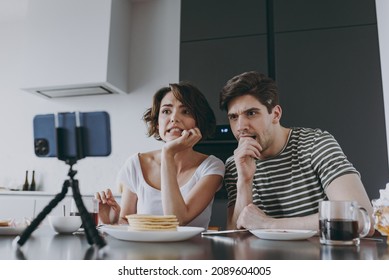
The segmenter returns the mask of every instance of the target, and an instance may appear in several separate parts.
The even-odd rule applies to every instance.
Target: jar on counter
[[[373,216],[375,223],[374,228],[379,231],[382,235],[387,236],[389,235],[389,200],[379,198],[381,199],[374,199],[372,200],[373,208]],[[387,238],[387,243],[389,246],[389,238]]]

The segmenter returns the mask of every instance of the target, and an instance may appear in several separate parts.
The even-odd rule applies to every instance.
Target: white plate
[[[105,225],[101,227],[100,226],[99,230],[108,234],[115,238],[122,240],[130,241],[153,242],[166,242],[181,241],[186,240],[193,237],[203,231],[205,229],[201,227],[178,227],[176,231],[137,231],[129,230],[127,225]]]
[[[277,240],[301,240],[309,238],[315,235],[317,231],[309,230],[291,230],[287,229],[283,230],[259,229],[255,230],[250,230],[251,233],[258,237],[262,239]]]
[[[26,228],[26,226],[9,226],[7,227],[0,227],[0,235],[18,235],[22,233]]]

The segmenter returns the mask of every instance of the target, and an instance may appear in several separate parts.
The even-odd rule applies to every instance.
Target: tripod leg
[[[69,180],[66,180],[63,185],[62,190],[61,192],[56,195],[54,199],[52,199],[49,203],[37,216],[18,238],[20,239],[16,242],[19,246],[23,246],[30,236],[35,230],[38,226],[52,210],[54,208],[58,205],[59,202],[63,200],[67,192],[69,185]]]
[[[96,226],[93,221],[82,200],[78,185],[78,181],[73,179],[72,183],[73,197],[78,209],[84,226],[85,232],[88,242],[90,245],[95,244],[100,248],[104,247],[106,244],[105,240],[103,238],[99,233],[96,228]]]

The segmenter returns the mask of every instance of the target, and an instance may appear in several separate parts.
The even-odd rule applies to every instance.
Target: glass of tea
[[[359,245],[360,241],[360,238],[366,236],[370,229],[370,219],[368,213],[364,208],[360,206],[354,201],[321,201],[319,204],[319,221],[320,243],[328,245]],[[359,221],[360,215],[363,219],[363,221]]]
[[[98,215],[99,209],[99,201],[93,197],[83,197],[83,202],[85,207],[89,213],[96,227],[99,223],[99,219]],[[80,214],[77,206],[74,200],[75,199],[72,199],[71,204],[70,215],[73,216],[80,216]],[[83,228],[83,225],[81,225],[81,228]]]

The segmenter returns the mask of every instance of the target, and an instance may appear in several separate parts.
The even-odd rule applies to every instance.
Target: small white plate
[[[26,226],[8,226],[6,227],[0,227],[0,235],[18,235],[22,233],[26,228]]]
[[[134,231],[129,229],[127,225],[104,225],[99,228],[99,230],[108,234],[117,239],[122,240],[129,241],[152,242],[166,242],[181,241],[186,240],[193,237],[203,231],[205,229],[201,227],[177,227],[177,231]]]
[[[276,240],[303,240],[311,237],[315,235],[317,231],[309,230],[299,230],[279,229],[275,230],[269,229],[258,229],[256,230],[250,230],[250,232],[259,238],[263,239]]]

